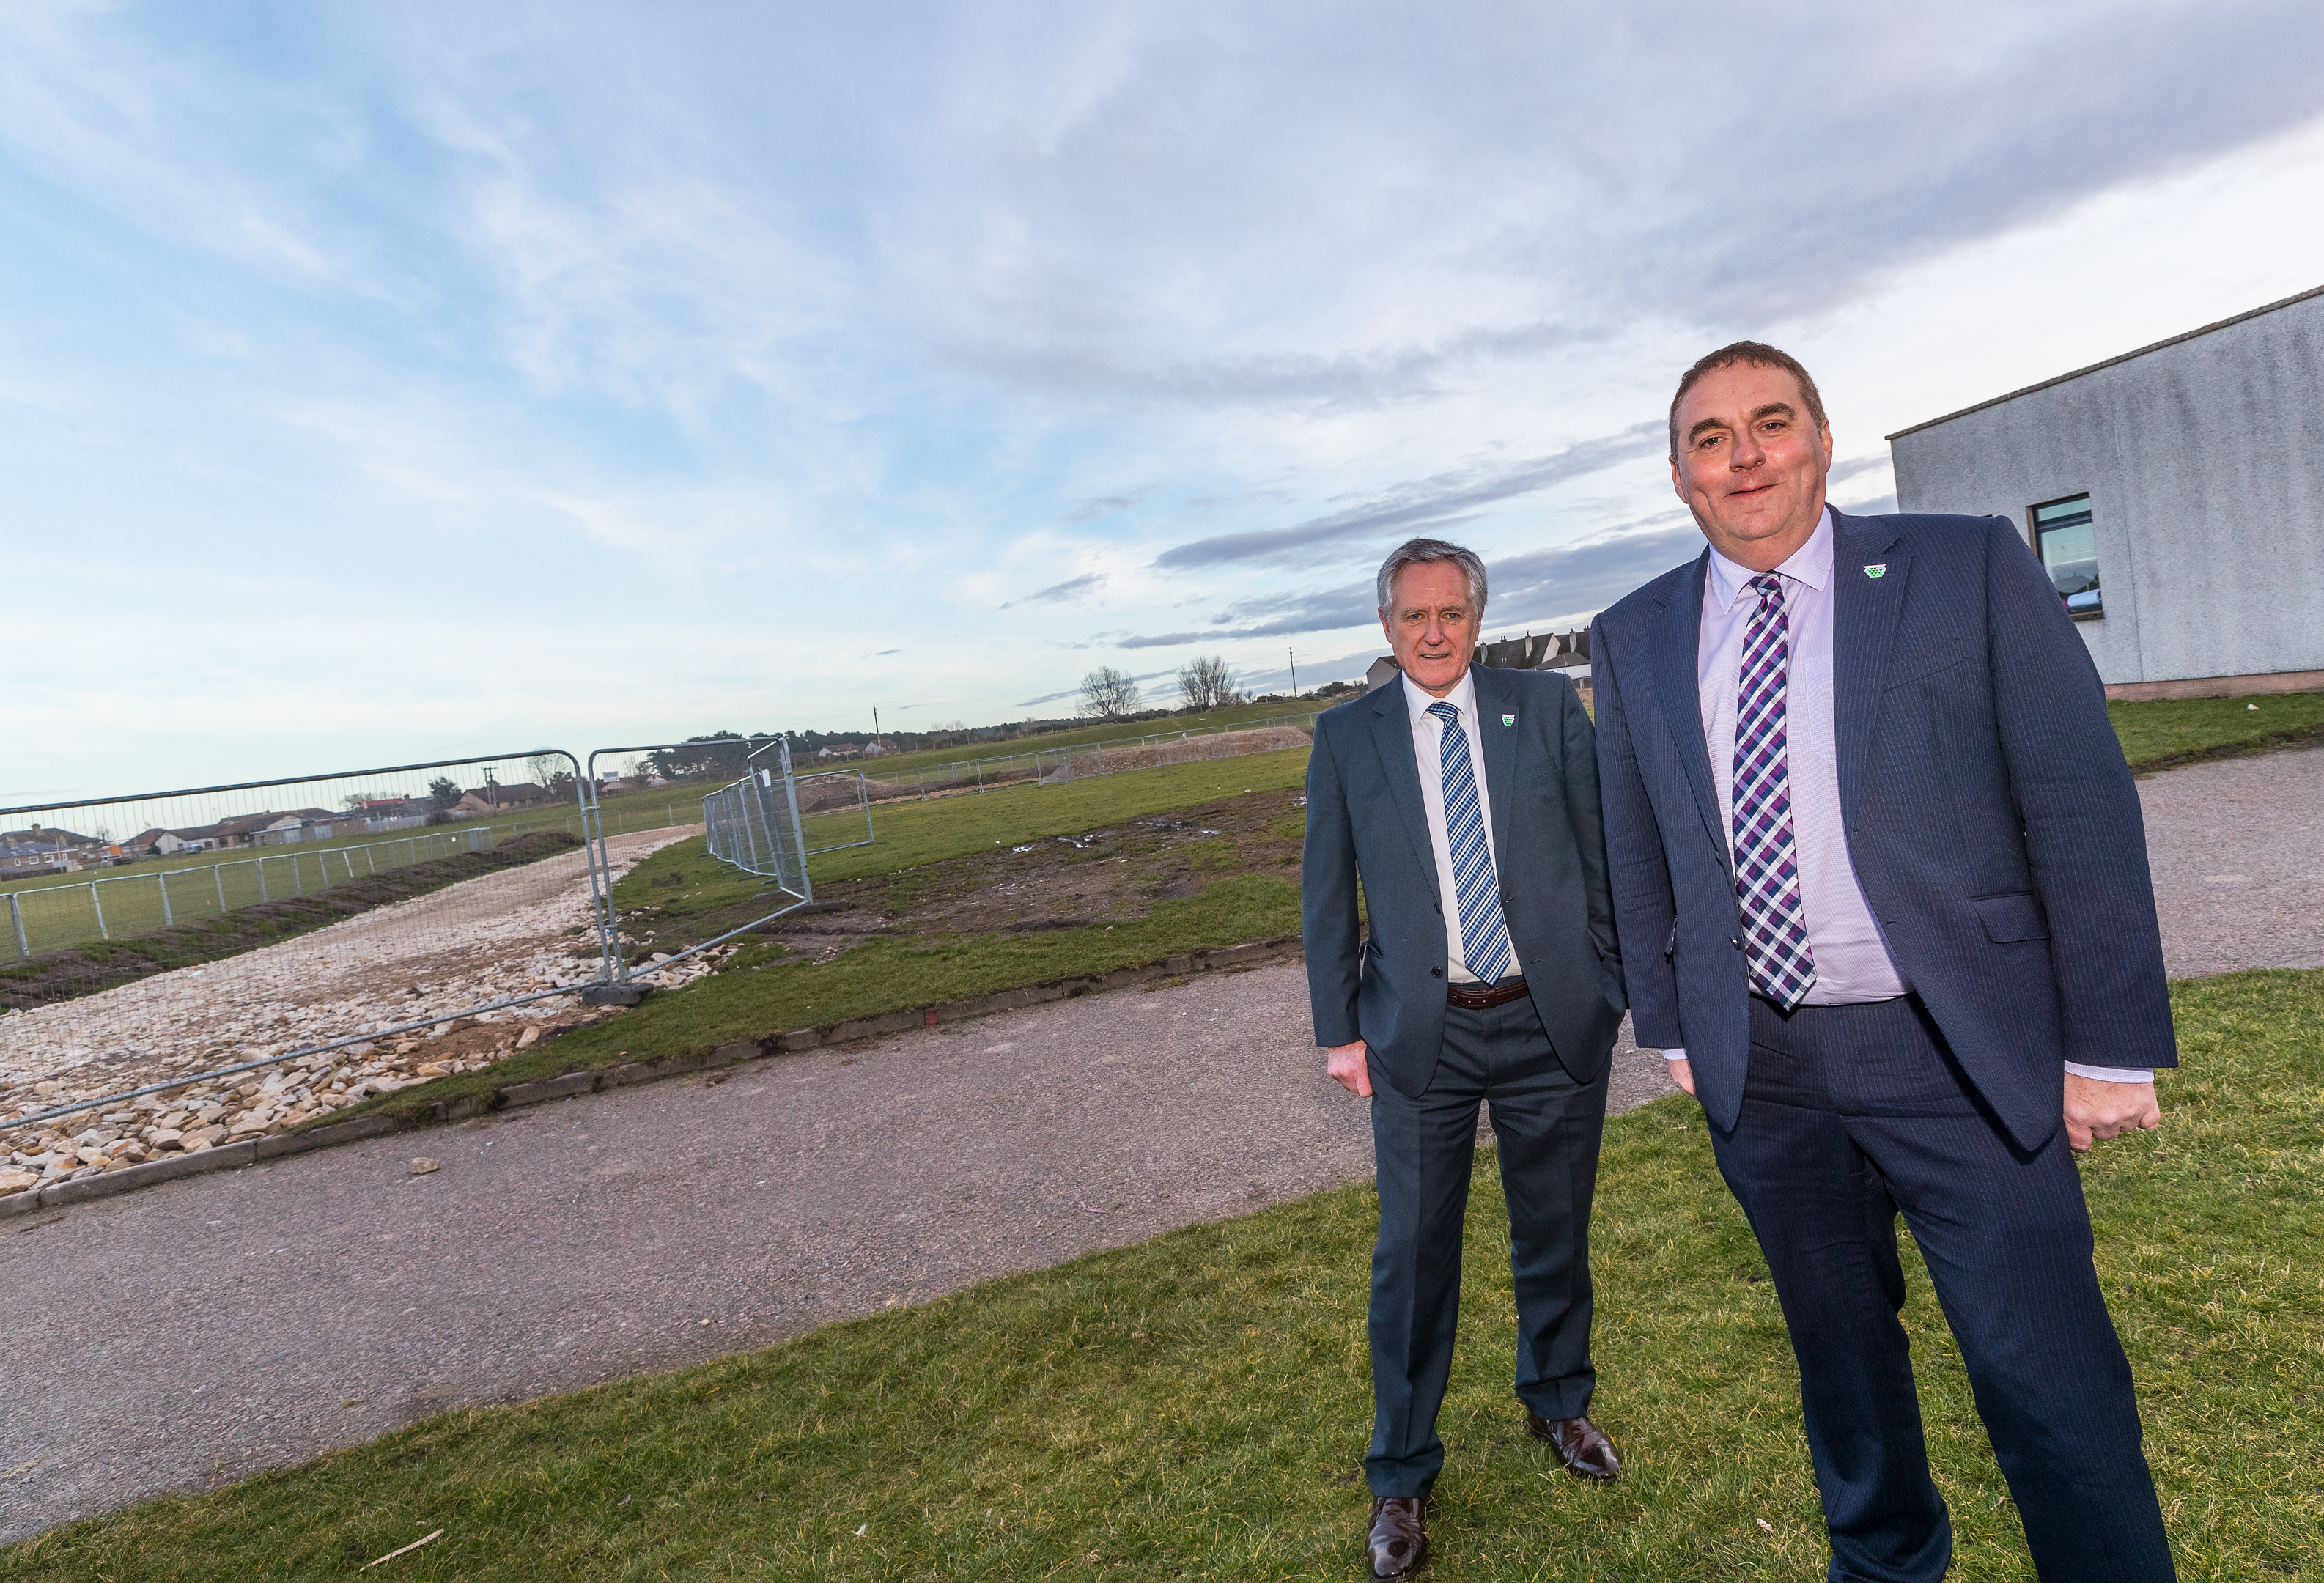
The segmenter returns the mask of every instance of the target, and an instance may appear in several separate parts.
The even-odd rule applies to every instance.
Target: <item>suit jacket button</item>
[[[1440,966],[1438,967],[1432,967],[1432,975],[1440,978],[1444,977],[1445,969]]]
[[[1735,937],[1731,937],[1730,943],[1734,948],[1739,950],[1743,949],[1743,943],[1739,936]]]

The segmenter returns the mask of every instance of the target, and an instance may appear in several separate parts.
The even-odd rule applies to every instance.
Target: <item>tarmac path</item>
[[[1293,962],[1043,1007],[344,1147],[42,1213],[0,1227],[0,1310],[12,1319],[0,1426],[0,1542],[163,1491],[198,1489],[355,1443],[456,1405],[524,1399],[767,1345],[821,1325],[1360,1180],[1371,1169],[1365,1106],[1323,1080],[1308,1025],[1303,970]],[[2303,751],[2186,768],[2141,783],[2172,972],[2324,963],[2324,752]],[[1668,1091],[1658,1055],[1629,1049],[1626,1026],[1613,1105],[1623,1109]],[[438,1173],[412,1178],[405,1164],[422,1152],[443,1162]]]

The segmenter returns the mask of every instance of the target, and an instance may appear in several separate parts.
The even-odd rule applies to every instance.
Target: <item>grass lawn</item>
[[[989,794],[875,807],[876,844],[817,855],[808,866],[816,884],[892,872],[990,849],[1083,831],[1245,791],[1277,789],[1304,785],[1308,753],[1303,749],[1081,779],[1056,787],[1029,787]]]
[[[1242,705],[1113,724],[1095,724],[1043,732],[1034,736],[976,741],[962,741],[952,747],[923,750],[865,759],[816,760],[803,752],[794,763],[799,775],[835,766],[862,769],[873,778],[885,779],[894,773],[916,778],[919,771],[956,762],[964,763],[1072,746],[1133,740],[1150,735],[1165,736],[1185,731],[1250,724],[1265,720],[1311,715],[1345,700],[1335,698],[1319,702],[1310,699]]]
[[[2302,741],[2324,739],[2324,693],[2304,693],[2244,698],[2211,698],[2109,704],[2108,713],[2132,768],[2142,773],[2210,759],[2242,755]]]
[[[440,1527],[443,1538],[380,1569],[396,1579],[1347,1578],[1359,1575],[1362,1451],[1370,1420],[1362,1311],[1376,1200],[1357,1187],[1004,1281],[704,1367],[520,1406],[458,1413],[313,1464],[60,1530],[0,1554],[3,1579],[227,1579],[337,1576]],[[1798,1579],[1821,1576],[1821,1531],[1779,1311],[1745,1224],[1715,1175],[1699,1113],[1675,1098],[1610,1122],[1593,1230],[1600,1419],[1629,1463],[1611,1487],[1580,1485],[1522,1435],[1509,1387],[1511,1326],[1504,1208],[1487,1158],[1471,1201],[1461,1342],[1442,1426],[1451,1451],[1433,1520],[1435,1579]],[[2102,1276],[2139,1377],[2149,1448],[2184,1578],[2317,1578],[2324,1509],[2315,1449],[2324,1441],[2323,974],[2275,971],[2175,985],[2185,1075],[2165,1078],[2166,1129],[2106,1146],[2084,1165]],[[1925,1278],[1908,1251],[1911,1327],[1935,1469],[1954,1514],[1960,1579],[2030,1579],[2015,1521]]]

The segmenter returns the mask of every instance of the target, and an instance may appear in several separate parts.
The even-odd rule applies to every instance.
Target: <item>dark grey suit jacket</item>
[[[1444,911],[1452,899],[1440,897],[1402,680],[1320,715],[1308,774],[1303,892],[1305,954],[1317,1044],[1367,1043],[1371,1077],[1415,1098],[1427,1091],[1442,1045],[1449,953]],[[1572,683],[1560,673],[1473,667],[1492,843],[1507,925],[1535,1005],[1561,1063],[1576,1081],[1591,1081],[1604,1069],[1623,1011],[1621,976],[1600,805],[1592,726]],[[1359,934],[1358,882],[1371,932],[1368,942]]]
[[[2063,1061],[2140,1069],[2177,1063],[2139,798],[2107,718],[2099,677],[2048,578],[2006,519],[1914,515],[1856,518],[1834,512],[1833,693],[1840,799],[1855,873],[1898,962],[1970,1079],[2023,1147],[2038,1148],[2061,1123]],[[1706,553],[1622,599],[1592,623],[1591,653],[1608,837],[1628,994],[1641,1045],[1686,1049],[1705,1113],[1723,1130],[1735,1125],[1747,1078],[1748,991],[1729,854],[1703,736],[1696,672]]]

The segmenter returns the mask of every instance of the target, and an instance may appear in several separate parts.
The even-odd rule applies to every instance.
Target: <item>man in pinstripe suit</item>
[[[1623,1009],[1590,721],[1571,682],[1557,673],[1472,667],[1488,590],[1484,566],[1469,549],[1424,538],[1393,551],[1376,577],[1380,617],[1402,672],[1396,680],[1319,717],[1310,764],[1303,879],[1305,943],[1314,1026],[1331,1077],[1370,1100],[1380,1207],[1369,1318],[1377,1419],[1365,1471],[1374,1496],[1366,1545],[1374,1577],[1403,1578],[1426,1562],[1425,1501],[1445,1456],[1434,1425],[1451,1367],[1459,1296],[1463,1222],[1480,1103],[1489,1106],[1508,1210],[1518,1334],[1515,1385],[1529,1429],[1577,1476],[1603,1482],[1618,1474],[1616,1450],[1586,1414],[1595,1381],[1589,1349],[1592,1307],[1587,1239],[1611,1048]],[[1370,930],[1359,928],[1359,884]]]
[[[1801,1369],[1805,1423],[1831,1540],[1832,1579],[1928,1583],[1948,1569],[1950,1526],[1929,1471],[1900,1310],[1905,1296],[1894,1223],[1904,1213],[1952,1328],[2041,1578],[2153,1581],[2174,1575],[2142,1440],[2131,1374],[2100,1294],[2073,1151],[2160,1120],[2152,1072],[2176,1061],[2139,805],[2086,649],[2026,544],[2006,520],[1931,516],[1849,517],[1825,505],[1831,435],[1807,371],[1776,349],[1746,341],[1705,356],[1682,380],[1670,418],[1674,483],[1710,543],[1703,556],[1628,596],[1594,623],[1591,653],[1609,851],[1628,997],[1640,1045],[1659,1048],[1707,1114],[1719,1165],[1766,1253]]]

